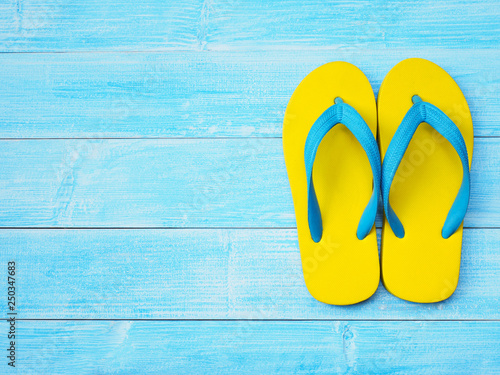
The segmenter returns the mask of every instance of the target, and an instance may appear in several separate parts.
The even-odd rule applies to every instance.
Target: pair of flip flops
[[[458,85],[442,68],[427,60],[412,58],[400,62],[387,75],[380,88],[377,100],[366,76],[354,65],[344,62],[328,63],[311,72],[296,88],[286,109],[283,131],[284,154],[295,208],[299,244],[306,287],[314,298],[325,303],[339,305],[353,304],[368,299],[377,289],[381,274],[385,288],[394,295],[408,301],[426,303],[442,301],[455,291],[458,281],[460,264],[463,222],[469,199],[469,175],[473,144],[473,129],[471,116],[466,100]],[[374,223],[381,194],[385,213],[382,231],[380,262]]]

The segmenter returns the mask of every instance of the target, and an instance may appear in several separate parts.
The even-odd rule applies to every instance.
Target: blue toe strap
[[[374,180],[373,185],[373,193],[361,217],[356,234],[359,240],[365,238],[369,233],[374,224],[377,211],[378,199],[380,193],[381,167],[380,156],[378,146],[371,130],[363,119],[354,108],[343,102],[337,98],[336,103],[323,112],[323,113],[314,123],[309,132],[306,140],[304,152],[307,182],[308,200],[308,219],[311,236],[314,242],[318,243],[321,239],[323,230],[321,214],[317,198],[315,193],[312,175],[313,166],[318,147],[325,136],[335,125],[341,123],[349,129],[361,145],[366,153],[368,157],[372,170]]]
[[[437,107],[429,103],[421,101],[419,97],[415,97],[413,105],[407,113],[399,126],[390,143],[384,158],[382,170],[382,196],[386,215],[389,224],[395,235],[399,238],[403,238],[405,233],[403,225],[391,207],[389,201],[390,189],[395,175],[407,148],[418,126],[424,122],[430,125],[446,139],[453,146],[460,158],[463,169],[463,179],[458,193],[445,221],[442,231],[443,238],[449,238],[460,226],[465,216],[469,200],[470,181],[468,152],[462,134],[450,118]]]

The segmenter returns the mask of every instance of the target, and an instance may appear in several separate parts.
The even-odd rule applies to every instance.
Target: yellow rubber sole
[[[323,238],[316,244],[311,238],[307,217],[307,186],[304,156],[304,147],[309,130],[319,116],[333,104],[336,97],[340,97],[361,115],[375,135],[377,130],[376,104],[372,88],[366,76],[354,65],[344,62],[333,62],[324,65],[311,72],[299,85],[293,93],[286,110],[283,129],[283,144],[286,166],[291,187],[296,217],[299,245],[306,286],[313,297],[327,304],[344,305],[353,304],[368,299],[376,290],[379,283],[380,271],[375,228],[362,240],[357,239],[356,232],[359,221],[372,193],[373,178],[368,158],[363,149],[350,131],[342,124],[337,125],[325,136],[318,149],[313,170],[313,180],[323,220]]]
[[[390,203],[405,228],[405,237],[400,239],[395,236],[386,219],[384,219],[381,246],[381,262],[383,283],[387,290],[394,295],[408,301],[427,303],[442,301],[452,295],[456,288],[459,276],[463,226],[447,240],[441,234],[443,225],[461,184],[463,174],[460,160],[454,148],[438,133],[425,122],[418,127],[395,176],[390,193]],[[442,68],[428,60],[414,58],[401,61],[387,74],[380,88],[377,102],[379,142],[382,159],[396,130],[412,104],[412,97],[416,95],[441,109],[459,128],[464,138],[469,156],[469,169],[473,150],[473,128],[471,116],[466,100],[458,85]]]

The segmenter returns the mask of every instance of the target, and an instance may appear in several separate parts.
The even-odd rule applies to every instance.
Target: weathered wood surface
[[[20,338],[18,373],[31,374],[157,374],[235,374],[350,374],[497,374],[499,366],[500,322],[427,322],[357,321],[288,322],[210,321],[158,321],[154,322],[136,321],[18,321]],[[5,332],[6,322],[1,322],[0,329]],[[2,347],[5,340],[2,334]]]
[[[499,303],[500,299],[500,229],[465,229],[464,236],[460,280],[456,292],[448,300],[435,304],[416,304],[403,301],[389,294],[381,284],[375,295],[366,302],[354,306],[340,307],[319,303],[308,293],[303,280],[296,229],[219,229],[121,230],[99,229],[7,230],[0,230],[1,255],[0,265],[14,259],[17,263],[19,306],[19,318],[26,319],[322,319],[366,319],[441,320],[500,319]],[[6,267],[0,267],[0,277],[7,279]],[[7,305],[2,303],[0,310],[6,313]]]
[[[376,92],[388,71],[401,60],[410,57],[423,57],[435,62],[447,70],[460,86],[468,102],[472,114],[476,136],[500,136],[498,121],[500,114],[500,70],[498,66],[500,54],[498,49],[478,50],[452,49],[425,50],[380,48],[357,50],[274,51],[254,52],[91,53],[37,54],[0,54],[0,104],[0,138],[32,138],[175,137],[280,137],[285,108],[294,89],[309,72],[322,64],[336,60],[344,60],[355,64],[366,74]]]

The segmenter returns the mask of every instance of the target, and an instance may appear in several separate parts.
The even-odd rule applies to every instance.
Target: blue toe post
[[[470,186],[469,160],[466,146],[461,132],[449,117],[437,107],[427,102],[423,101],[416,95],[412,97],[413,105],[406,114],[393,137],[386,152],[382,168],[382,195],[385,213],[389,224],[395,235],[399,238],[403,238],[405,234],[403,225],[391,207],[389,201],[389,194],[393,179],[409,144],[419,125],[424,122],[430,125],[446,139],[453,146],[460,158],[463,169],[463,177],[460,189],[448,214],[442,229],[442,235],[446,240],[459,228],[465,216],[469,200]]]
[[[377,211],[378,199],[380,193],[381,167],[380,155],[377,143],[372,132],[364,120],[354,108],[343,102],[342,98],[336,98],[334,104],[322,113],[312,126],[308,134],[305,145],[304,153],[307,182],[308,206],[308,219],[311,237],[315,243],[320,242],[323,232],[321,213],[314,187],[312,175],[314,161],[316,156],[317,150],[321,142],[328,132],[336,125],[341,123],[347,127],[353,134],[363,148],[367,155],[371,166],[373,175],[373,193],[361,217],[356,234],[358,239],[362,240],[369,234],[374,224]]]

